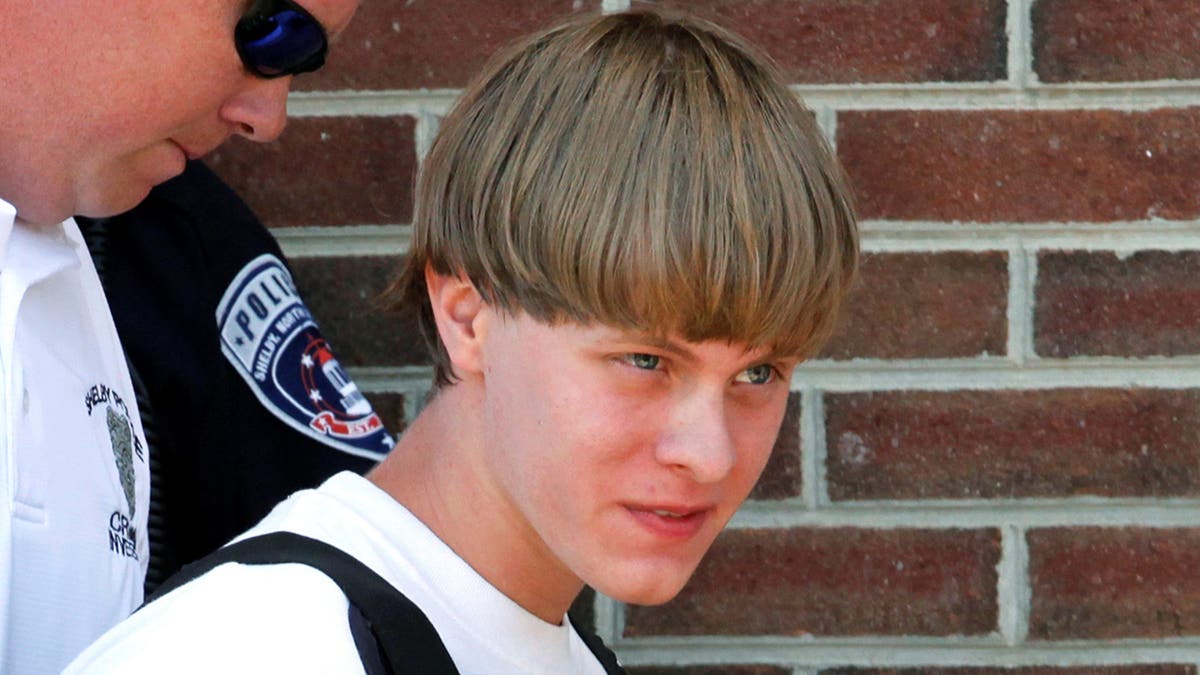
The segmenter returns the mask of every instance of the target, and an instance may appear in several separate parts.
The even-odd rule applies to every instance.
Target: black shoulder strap
[[[619,664],[615,654],[610,650],[598,636],[591,632],[586,630],[572,619],[569,620],[577,633],[604,668],[607,675],[626,675],[626,671]]]
[[[301,563],[319,570],[339,585],[351,603],[361,611],[393,675],[459,675],[457,670],[436,631],[420,609],[398,590],[363,563],[341,550],[321,541],[290,532],[274,532],[246,539],[229,545],[200,560],[186,566],[160,586],[147,604],[218,566],[228,562],[253,564]]]

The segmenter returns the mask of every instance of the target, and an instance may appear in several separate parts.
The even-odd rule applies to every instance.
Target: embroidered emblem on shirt
[[[107,411],[107,423],[114,457],[118,471],[119,478],[130,510],[130,518],[133,518],[136,512],[135,482],[135,473],[133,465],[133,434],[130,428],[129,420],[109,407]]]
[[[135,457],[139,462],[145,463],[145,449],[131,422],[127,405],[118,393],[104,384],[96,384],[85,394],[85,403],[89,417],[100,407],[104,407],[106,424],[118,476],[128,511],[128,516],[121,507],[113,511],[108,518],[109,546],[111,551],[125,557],[138,559],[137,546],[137,530],[134,518],[137,509],[136,492],[136,476]]]
[[[370,404],[344,370],[297,292],[289,271],[274,255],[264,254],[247,264],[228,287],[218,307],[217,318],[223,353],[248,384],[262,404],[290,426],[326,444],[348,453],[378,460],[395,444]]]

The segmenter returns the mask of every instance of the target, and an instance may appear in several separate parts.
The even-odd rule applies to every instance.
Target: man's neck
[[[481,418],[482,400],[475,400],[470,382],[460,382],[441,390],[403,435],[386,459],[368,475],[368,479],[399,501],[485,579],[519,605],[549,623],[559,624],[583,583],[555,557],[515,505],[493,479],[484,460]]]

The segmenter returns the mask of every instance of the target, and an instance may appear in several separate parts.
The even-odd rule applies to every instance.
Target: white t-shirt
[[[0,616],[0,672],[16,675],[58,673],[75,655],[140,604],[148,554],[146,536],[149,476],[143,432],[127,367],[100,283],[78,229],[72,219],[53,227],[34,227],[15,220],[15,209],[0,199],[0,416]]]
[[[243,536],[283,530],[323,540],[358,558],[417,604],[435,627],[462,675],[547,674],[603,675],[605,671],[565,617],[559,625],[549,624],[520,607],[481,577],[408,510],[364,478],[349,472],[330,477],[319,489],[298,492],[276,507],[262,522]],[[363,673],[347,620],[348,602],[338,586],[321,572],[298,563],[261,566],[226,564],[154,602],[104,636],[67,669],[67,673],[303,673]]]

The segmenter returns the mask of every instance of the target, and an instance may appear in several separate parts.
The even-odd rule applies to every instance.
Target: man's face
[[[181,173],[187,159],[207,154],[235,133],[263,142],[276,138],[284,127],[289,76],[265,81],[246,72],[232,40],[235,25],[250,4],[247,0],[122,0],[64,0],[52,3],[33,0],[17,3],[0,28],[0,40],[7,45],[9,65],[0,65],[0,80],[7,114],[0,125],[0,197],[16,204],[19,217],[34,223],[51,223],[74,214],[101,216],[128,210],[144,198],[152,186]],[[298,0],[324,27],[330,38],[341,32],[357,8],[358,0]]]
[[[638,604],[662,603],[677,594],[717,535],[752,488],[770,455],[784,413],[794,359],[771,359],[736,344],[657,339],[604,327],[548,326],[521,314],[492,323],[483,342],[485,458],[499,494],[544,560],[543,574],[571,575],[615,599]]]

